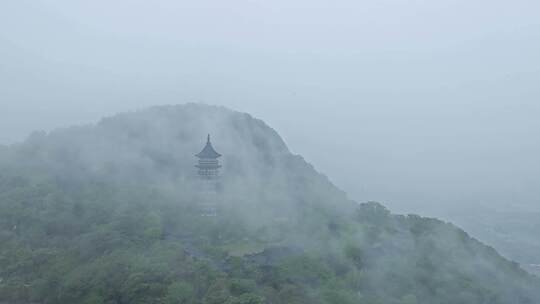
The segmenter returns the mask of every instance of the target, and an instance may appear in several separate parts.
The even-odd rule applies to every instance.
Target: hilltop
[[[440,303],[540,303],[540,281],[452,224],[415,215],[395,215],[377,202],[356,203],[300,156],[292,154],[278,134],[263,122],[246,114],[208,105],[188,104],[158,107],[107,117],[96,124],[35,133],[22,143],[0,149],[0,300],[18,303],[245,303],[367,303],[433,304]],[[220,195],[221,212],[217,218],[200,217],[194,154],[200,151],[208,133],[212,133],[213,143],[224,157]]]

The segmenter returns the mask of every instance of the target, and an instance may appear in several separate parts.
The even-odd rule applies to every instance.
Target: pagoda
[[[195,156],[199,158],[198,163],[196,166],[198,169],[198,174],[201,179],[213,180],[219,178],[219,170],[221,167],[219,164],[218,158],[222,156],[222,155],[216,152],[211,143],[210,139],[210,135],[207,136],[207,142],[205,146],[201,152],[195,155]]]
[[[218,160],[222,155],[215,151],[210,140],[210,135],[208,135],[206,144],[201,152],[195,155],[198,159],[198,164],[194,167],[198,168],[198,175],[200,182],[200,194],[201,216],[217,216],[218,212],[218,197],[217,193],[219,181],[219,170],[221,167]]]

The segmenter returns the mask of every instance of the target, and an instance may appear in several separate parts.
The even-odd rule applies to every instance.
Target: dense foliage
[[[299,303],[320,304],[509,303],[539,303],[540,282],[514,263],[506,260],[453,225],[413,215],[394,215],[378,203],[355,204],[300,158],[289,153],[279,137],[261,122],[239,113],[212,107],[190,105],[153,109],[106,119],[96,126],[62,130],[49,135],[37,134],[24,143],[0,151],[0,300],[15,303],[187,303],[214,304]],[[218,150],[226,155],[220,199],[221,208],[219,217],[202,217],[198,205],[197,181],[193,178],[193,155],[200,147],[201,129],[209,129],[223,138]]]

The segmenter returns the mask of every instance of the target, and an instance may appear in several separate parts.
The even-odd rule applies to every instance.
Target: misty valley
[[[406,215],[394,214],[380,202],[356,202],[300,156],[292,153],[279,135],[264,122],[249,115],[222,107],[191,103],[182,105],[158,106],[103,118],[96,124],[67,127],[48,132],[35,132],[23,142],[0,147],[0,304],[74,304],[132,304],[141,303],[188,304],[502,304],[537,304],[540,300],[540,262],[536,254],[540,249],[536,223],[539,214],[490,212],[454,214],[453,223],[412,214]]]
[[[506,210],[490,211],[488,207],[473,213],[450,216],[449,218],[455,223],[476,237],[496,248],[502,255],[511,259],[519,262],[522,267],[528,271],[538,276],[540,275],[540,268],[539,264],[540,256],[540,240],[537,235],[540,231],[540,225],[538,221],[540,217],[540,213],[535,211],[515,210]]]

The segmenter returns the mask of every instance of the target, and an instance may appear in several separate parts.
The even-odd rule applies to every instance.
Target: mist
[[[0,144],[22,142],[34,130],[50,130],[69,125],[96,122],[103,116],[153,105],[201,102],[226,106],[261,118],[278,131],[292,151],[303,156],[356,201],[381,201],[394,212],[415,213],[449,218],[456,212],[477,213],[478,209],[540,212],[540,163],[537,158],[540,153],[540,85],[540,4],[536,1],[371,1],[275,1],[237,0],[226,2],[148,1],[3,1],[0,5]]]
[[[394,303],[398,304],[453,303],[534,303],[539,297],[540,279],[451,223],[415,215],[398,215],[376,202],[356,203],[300,155],[293,154],[276,131],[264,122],[248,114],[217,106],[190,103],[182,105],[158,106],[108,116],[93,124],[61,128],[50,132],[34,132],[25,142],[0,148],[0,302],[13,303],[186,303],[292,303],[349,304]],[[207,139],[207,132],[211,133],[213,146],[219,151],[215,179],[207,179],[193,166],[198,162],[195,156]],[[199,166],[215,157],[198,154]]]

